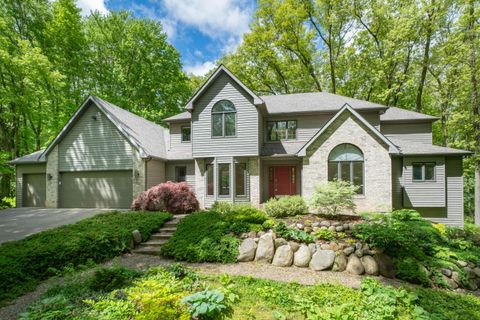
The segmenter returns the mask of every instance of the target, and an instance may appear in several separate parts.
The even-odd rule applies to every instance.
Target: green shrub
[[[263,229],[270,229],[274,228],[275,224],[275,220],[271,219],[267,219],[262,225]]]
[[[38,282],[52,275],[54,270],[61,270],[70,265],[74,267],[84,264],[88,261],[101,262],[114,257],[128,250],[131,244],[133,230],[138,229],[141,233],[144,240],[148,239],[150,233],[156,230],[166,221],[170,219],[171,215],[167,213],[149,212],[113,212],[98,215],[73,224],[60,227],[38,233],[21,240],[4,243],[0,247],[0,301],[12,298],[28,290],[32,290]]]
[[[335,239],[335,232],[328,229],[320,229],[315,233],[315,237],[319,239],[324,240],[331,241]]]
[[[1,199],[0,200],[0,209],[13,208],[16,206],[16,201],[15,197],[5,197]]]
[[[239,222],[244,222],[254,224],[262,224],[267,218],[264,212],[254,207],[249,204],[239,203],[232,204],[227,202],[220,201],[216,201],[213,205],[211,211],[213,211],[221,214],[223,219],[228,222],[232,223]]]
[[[218,290],[214,290],[206,289],[204,290],[193,294],[183,298],[181,303],[187,304],[188,311],[189,311],[194,319],[205,320],[212,320],[223,319],[231,317],[233,313],[232,307],[226,303],[226,299],[224,294]]]
[[[291,228],[287,227],[285,223],[282,222],[275,226],[274,230],[278,237],[284,238],[284,239],[288,240],[292,240],[304,243],[310,243],[314,242],[314,238],[309,234],[304,231],[293,228]]]
[[[235,262],[238,255],[238,250],[239,240],[230,234],[230,223],[223,220],[222,214],[212,211],[207,212],[201,212],[192,214],[184,218],[177,227],[175,234],[170,239],[161,249],[163,255],[174,258],[176,260],[194,262],[220,262],[224,263],[231,262]]]
[[[124,287],[131,284],[132,280],[139,276],[140,274],[139,272],[119,266],[115,266],[108,268],[99,268],[95,270],[92,276],[87,283],[87,286],[90,290],[100,292],[107,292]]]
[[[308,209],[302,196],[296,195],[294,196],[287,196],[279,198],[272,198],[267,201],[264,205],[264,209],[268,216],[275,217],[283,217],[301,215],[307,213]]]
[[[246,222],[242,221],[238,221],[240,222],[235,222],[232,224],[230,226],[229,230],[238,236],[244,233],[246,233],[250,231],[250,224]]]
[[[320,213],[327,214],[336,214],[343,210],[355,210],[355,204],[353,199],[358,187],[352,185],[348,182],[339,180],[337,181],[330,181],[324,184],[317,185],[309,203],[312,208]]]

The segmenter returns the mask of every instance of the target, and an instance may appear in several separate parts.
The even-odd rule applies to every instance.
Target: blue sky
[[[161,21],[167,34],[169,40],[180,52],[184,69],[187,73],[202,75],[212,68],[216,60],[223,54],[236,48],[240,42],[242,34],[248,31],[248,26],[251,21],[256,4],[256,0],[127,0],[76,0],[77,6],[82,9],[82,14],[87,15],[94,9],[106,14],[110,11],[123,9],[132,11],[138,17],[145,17]]]

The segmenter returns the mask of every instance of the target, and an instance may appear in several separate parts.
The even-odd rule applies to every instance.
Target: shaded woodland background
[[[480,179],[480,122],[478,92],[480,37],[480,2],[473,0],[260,0],[250,28],[237,49],[218,60],[234,72],[246,85],[259,94],[277,94],[316,91],[325,91],[434,115],[441,119],[434,125],[434,143],[470,150],[475,154],[464,160],[465,186],[465,206],[467,214],[473,215],[475,202],[480,218],[480,199],[474,200],[475,172]],[[52,3],[47,0],[4,0],[0,12],[0,171],[3,175],[0,185],[0,198],[14,194],[13,168],[5,163],[9,160],[45,147],[89,94],[94,94],[158,123],[164,118],[180,111],[187,100],[205,78],[184,74],[179,53],[168,41],[159,21],[135,18],[128,12],[112,12],[106,16],[95,13],[83,18],[72,0],[59,0]]]

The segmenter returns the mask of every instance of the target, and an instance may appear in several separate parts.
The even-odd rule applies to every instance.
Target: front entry
[[[296,177],[296,166],[270,166],[269,169],[269,197],[282,196],[289,195],[293,195],[297,194]]]

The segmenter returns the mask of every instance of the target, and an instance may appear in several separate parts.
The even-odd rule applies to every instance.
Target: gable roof
[[[321,112],[338,112],[346,103],[356,110],[365,111],[385,110],[387,107],[383,105],[330,93],[324,92],[311,92],[309,93],[304,93],[277,95],[269,95],[260,97],[265,103],[266,109],[268,114],[300,113]]]
[[[401,122],[405,121],[409,122],[414,121],[430,121],[432,122],[438,120],[438,117],[436,117],[408,110],[396,107],[389,107],[384,113],[380,115],[380,122]]]
[[[300,156],[305,156],[307,148],[321,135],[345,112],[350,112],[358,120],[368,129],[384,143],[389,146],[389,153],[395,154],[400,152],[398,148],[389,140],[367,121],[359,114],[349,105],[345,104],[336,115],[329,120],[296,154]]]
[[[163,119],[163,121],[168,122],[186,121],[189,121],[191,118],[191,114],[189,111],[185,111],[185,112],[180,113],[170,117]]]
[[[95,96],[89,96],[43,153],[46,155],[57,145],[75,124],[78,118],[94,103],[116,127],[123,136],[129,141],[132,146],[138,150],[142,158],[150,157],[166,159],[166,152],[165,141],[166,129],[152,122],[99,98]]]
[[[263,104],[263,100],[254,93],[244,84],[229,70],[222,64],[215,70],[215,71],[207,80],[197,91],[189,101],[187,102],[186,107],[187,110],[193,110],[193,104],[202,94],[215,80],[220,74],[224,73],[228,75],[232,79],[246,92],[253,98],[253,105],[259,105]]]
[[[27,164],[42,163],[46,162],[46,159],[44,155],[44,149],[37,151],[15,159],[8,162],[10,164]]]
[[[390,138],[391,141],[399,148],[402,155],[468,155],[473,153],[466,150],[452,148],[417,142],[395,138]]]

